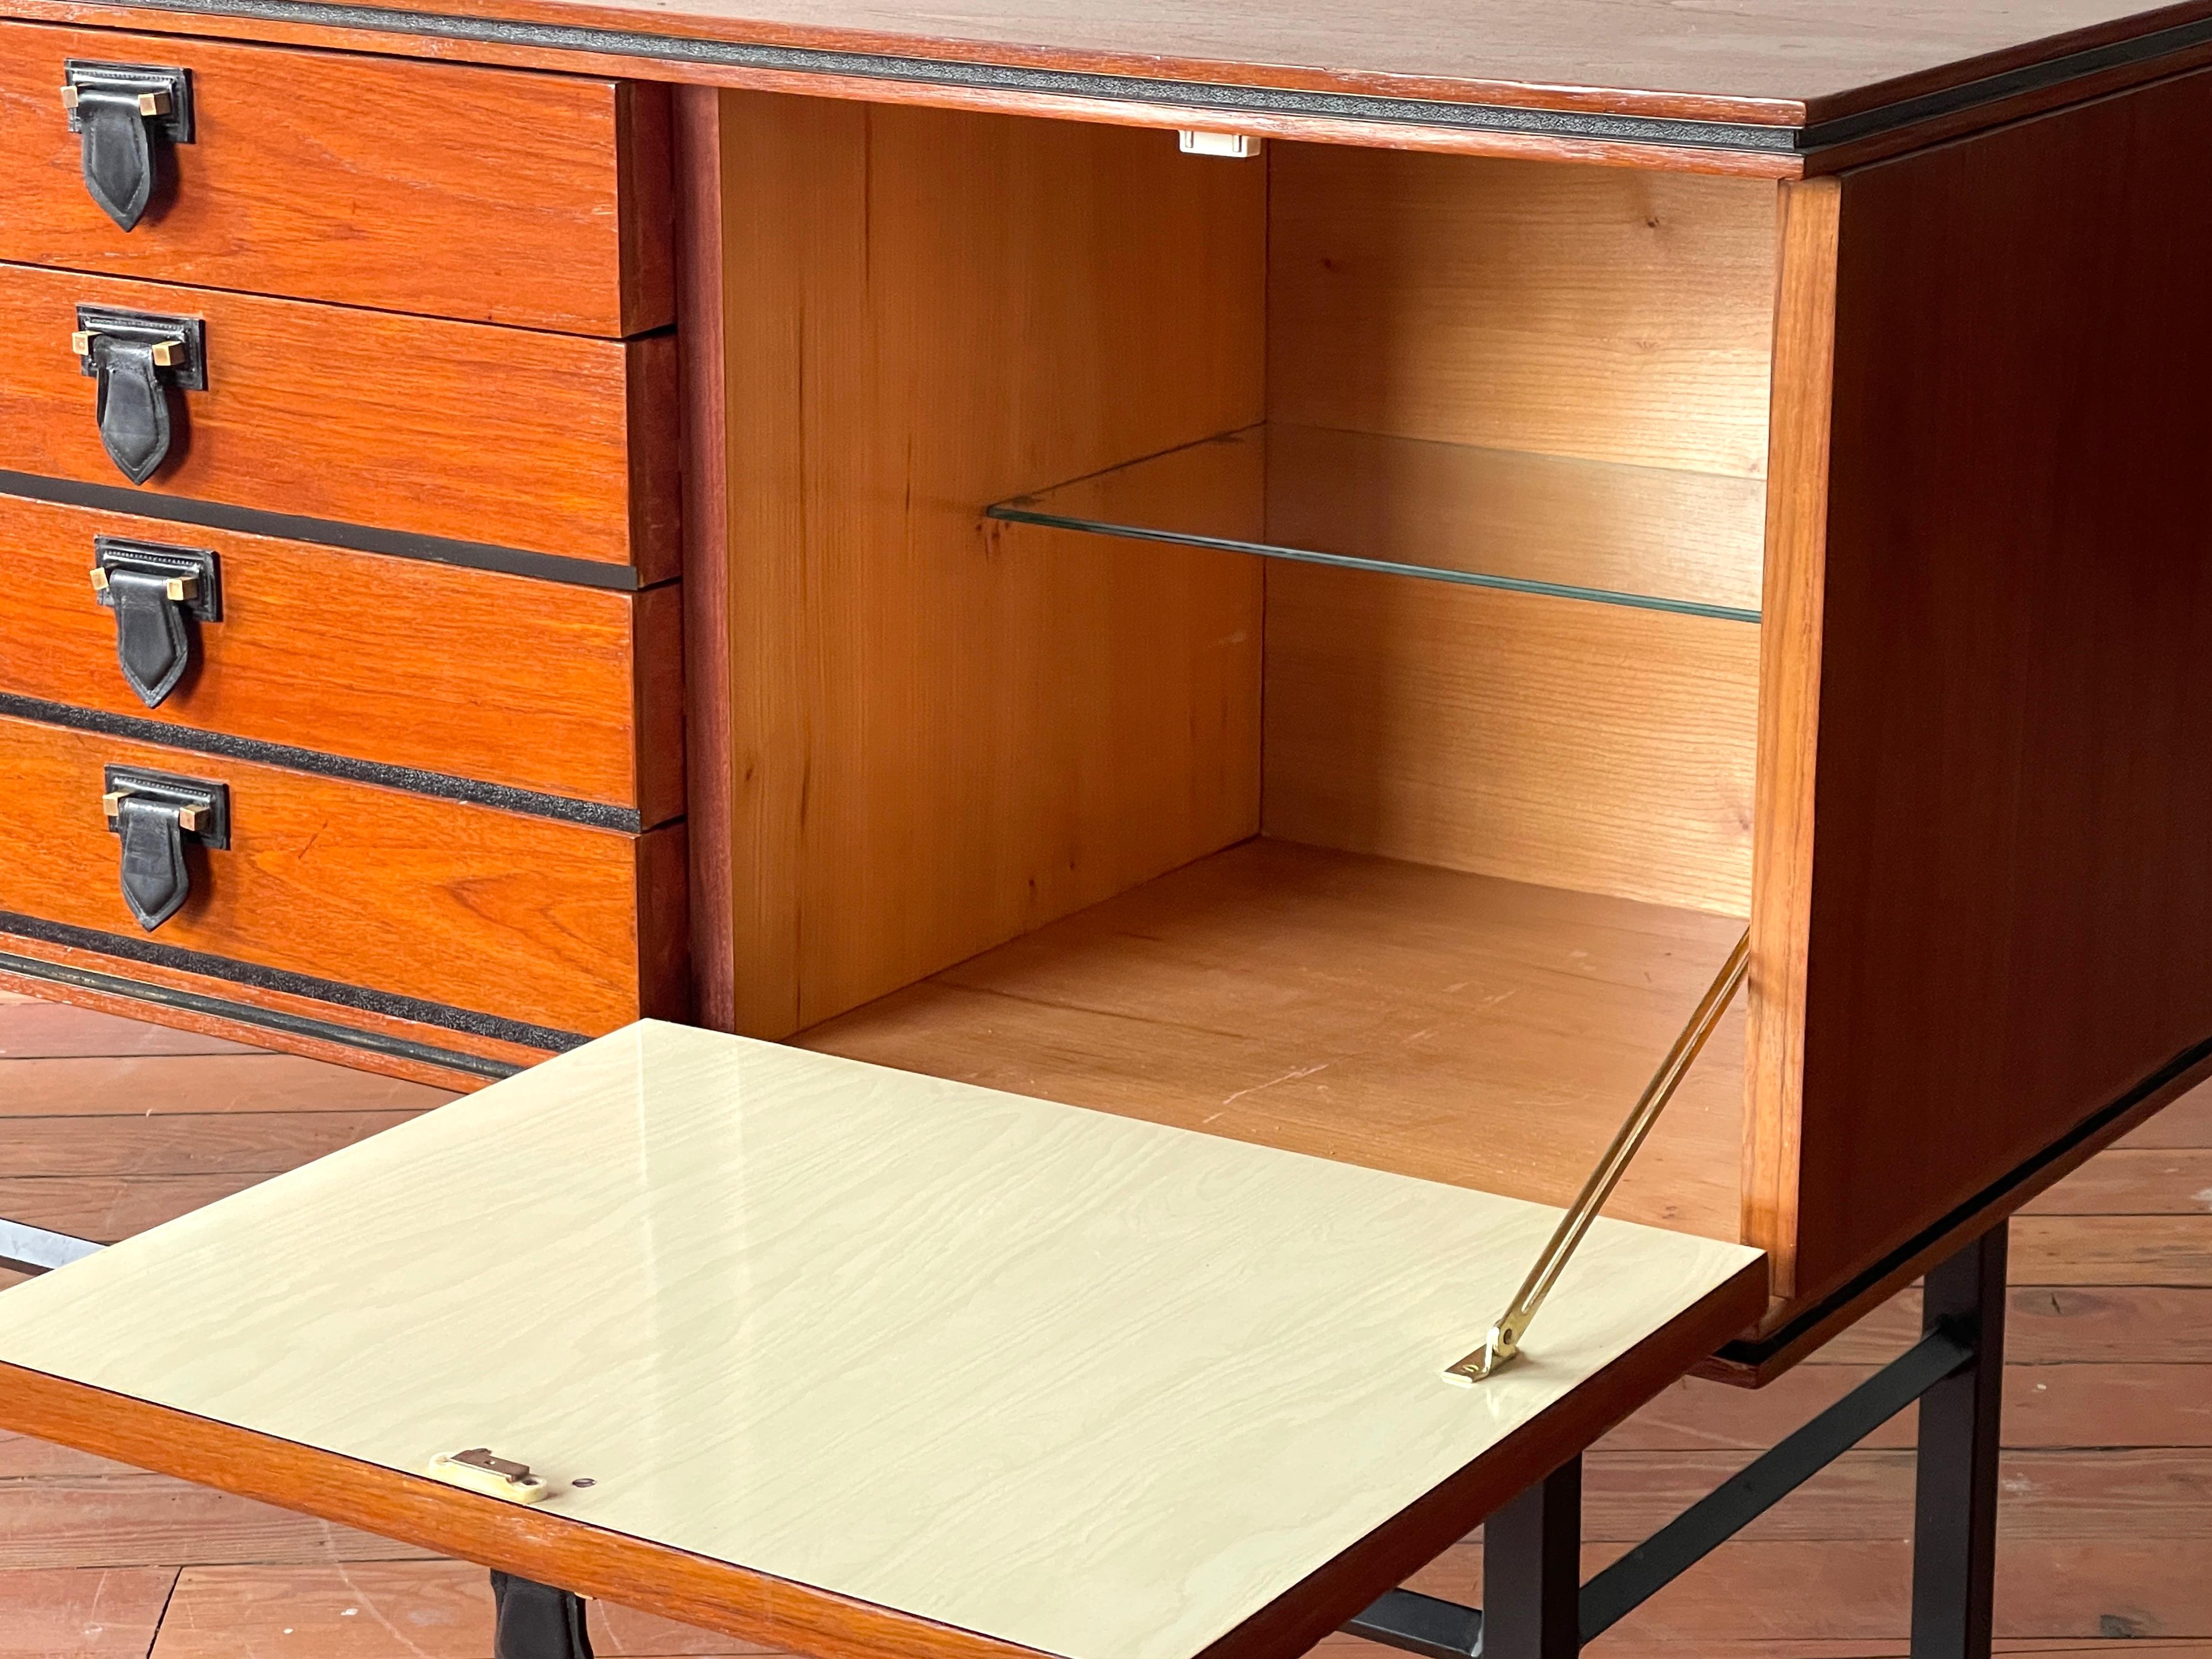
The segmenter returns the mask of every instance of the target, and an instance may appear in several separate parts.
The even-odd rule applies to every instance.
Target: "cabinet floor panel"
[[[1556,1205],[1571,1198],[1723,958],[1742,924],[1734,919],[1259,838],[1205,859],[803,1033],[795,1042],[830,1053]],[[1741,1003],[1717,1031],[1607,1208],[1607,1214],[1714,1237],[1737,1237],[1743,1084]]]

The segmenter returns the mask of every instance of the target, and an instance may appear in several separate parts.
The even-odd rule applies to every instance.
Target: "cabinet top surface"
[[[1742,1247],[1601,1220],[1559,1285],[1520,1364],[1477,1389],[1445,1380],[1539,1248],[1558,1212],[1515,1200],[683,1027],[634,1026],[474,1097],[0,1295],[0,1359],[403,1473],[472,1446],[528,1463],[553,1485],[543,1511],[1049,1653],[1099,1659],[1184,1659],[1507,1439],[1685,1312],[1741,1292],[1757,1254]]]
[[[1170,81],[1792,126],[1981,84],[1999,75],[2065,80],[2193,48],[2212,14],[2209,1],[2136,11],[2106,0],[1878,0],[1848,7],[1810,0],[1492,0],[1442,9],[1424,0],[1128,0],[1117,7],[1057,0],[977,0],[957,7],[880,0],[434,0],[403,9],[311,0],[6,1],[0,10],[97,21],[106,10],[142,18],[174,12],[488,39],[482,30],[562,27],[710,42],[772,53],[777,49]],[[896,75],[878,63],[793,64],[830,74]]]

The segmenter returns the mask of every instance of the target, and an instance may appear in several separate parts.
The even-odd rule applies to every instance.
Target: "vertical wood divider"
[[[1794,1292],[1799,1141],[1813,856],[1814,766],[1819,717],[1837,264],[1842,186],[1835,179],[1781,185],[1759,690],[1753,877],[1751,995],[1747,1039],[1741,1237],[1771,1253],[1772,1295],[1785,1298]]]
[[[684,86],[675,92],[676,272],[683,415],[683,546],[691,981],[691,1018],[714,1030],[735,1030],[736,997],[733,937],[732,678],[727,507],[727,424],[722,204],[721,93],[713,87]]]

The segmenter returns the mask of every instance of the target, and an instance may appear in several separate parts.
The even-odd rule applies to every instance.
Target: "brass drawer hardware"
[[[184,839],[188,835],[205,848],[222,851],[230,845],[230,806],[227,784],[112,765],[104,771],[102,804],[110,830],[121,839],[120,884],[126,902],[143,929],[152,933],[174,915],[190,896],[190,877]]]
[[[167,389],[201,391],[207,387],[204,323],[202,319],[128,312],[93,306],[78,306],[70,343],[83,374],[96,380],[95,416],[105,450],[131,483],[143,483],[160,467],[170,451],[173,429]]]
[[[159,706],[179,683],[191,666],[194,635],[187,623],[219,623],[222,614],[219,563],[216,553],[102,536],[95,538],[95,563],[89,575],[97,602],[116,612],[118,661],[125,680],[149,708]]]
[[[198,594],[198,582],[195,577],[170,578],[161,584],[165,596],[168,600],[180,602],[196,599]],[[112,604],[112,586],[106,570],[96,568],[90,573],[94,590],[102,604]]]
[[[1697,1058],[1747,976],[1751,939],[1747,929],[1737,942],[1620,1130],[1561,1219],[1504,1315],[1491,1328],[1481,1347],[1446,1369],[1447,1377],[1468,1383],[1492,1376],[1519,1355],[1522,1338],[1571,1257]]]
[[[71,60],[65,62],[65,82],[61,94],[70,131],[81,134],[82,176],[92,199],[125,232],[134,228],[149,204],[157,180],[156,138],[174,145],[195,142],[190,72],[181,68]]]
[[[155,342],[150,348],[150,359],[157,368],[173,368],[183,366],[189,360],[185,349],[177,341],[164,339]],[[80,329],[71,334],[71,349],[83,360],[94,356],[94,342],[97,336],[94,331]]]

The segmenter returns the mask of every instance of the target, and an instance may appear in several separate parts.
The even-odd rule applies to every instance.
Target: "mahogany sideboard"
[[[2125,15],[2085,0],[1838,10],[1775,0],[1710,15],[1631,0],[1463,8],[981,4],[947,15],[847,0],[443,0],[408,10],[323,0],[0,0],[0,983],[470,1089],[644,1018],[667,1019],[1553,1206],[1565,1203],[1734,939],[1749,929],[1748,988],[1620,1189],[1609,1213],[1765,1252],[1766,1310],[1705,1365],[1755,1383],[1977,1236],[2212,1066],[2212,573],[2200,500],[2212,252],[2212,3]]]

